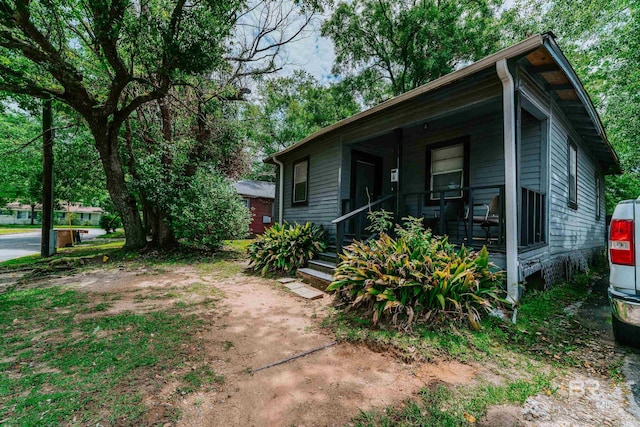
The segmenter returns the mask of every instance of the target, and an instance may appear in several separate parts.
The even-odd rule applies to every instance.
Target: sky
[[[312,22],[309,30],[304,36],[290,44],[286,49],[288,64],[283,71],[284,76],[290,74],[297,69],[304,69],[312,75],[322,84],[328,84],[339,77],[333,75],[331,71],[335,57],[335,53],[331,39],[320,36],[320,27],[325,17],[320,16]]]

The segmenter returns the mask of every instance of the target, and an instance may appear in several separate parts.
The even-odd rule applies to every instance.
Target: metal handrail
[[[376,206],[392,198],[394,195],[388,195],[372,203],[369,203],[346,214],[342,215],[342,216],[331,221],[332,224],[338,224],[359,214],[374,206]]]

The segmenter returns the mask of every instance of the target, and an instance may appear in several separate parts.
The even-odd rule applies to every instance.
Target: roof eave
[[[611,160],[610,164],[612,173],[621,173],[619,159],[613,148],[608,140],[605,130],[599,115],[591,99],[572,66],[555,41],[555,37],[546,37],[544,41],[544,46],[557,64],[563,71],[575,89],[577,95],[587,112],[592,122],[597,133],[611,156]]]
[[[331,125],[321,129],[301,140],[291,146],[269,156],[262,161],[265,163],[273,163],[273,158],[280,156],[294,150],[310,141],[339,129],[347,125],[384,110],[397,104],[404,102],[441,87],[445,86],[465,77],[472,75],[478,72],[495,65],[499,60],[513,58],[543,45],[545,39],[553,35],[545,33],[532,36],[525,40],[486,57],[463,68],[443,76],[417,88],[411,90],[381,103],[369,109],[344,119]]]

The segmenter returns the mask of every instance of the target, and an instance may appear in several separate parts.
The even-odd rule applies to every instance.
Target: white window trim
[[[437,196],[434,192],[434,181],[433,177],[439,175],[447,174],[457,172],[461,172],[460,177],[460,186],[459,195],[453,196],[445,196],[445,200],[450,200],[459,199],[463,197],[464,178],[464,153],[465,147],[463,143],[458,144],[454,144],[430,149],[431,153],[430,160],[431,161],[430,168],[430,200],[439,200],[441,196]],[[455,169],[439,172],[434,173],[433,170],[434,157],[433,155],[434,151],[448,149],[452,148],[457,146],[461,146],[463,152],[462,157],[463,168]],[[456,189],[451,189],[450,191],[454,191]],[[450,192],[445,190],[445,193]]]
[[[309,159],[305,159],[294,163],[293,177],[292,200],[292,204],[305,204],[308,200],[308,186],[309,164]],[[305,186],[305,190],[304,199],[296,199],[296,185],[304,182]],[[303,177],[297,177],[298,171],[302,164],[306,164],[306,172]],[[303,180],[299,180],[296,178],[303,178]]]
[[[573,141],[569,140],[568,143],[567,171],[568,173],[567,179],[568,191],[568,204],[570,208],[574,209],[578,209],[578,189],[579,185],[578,183],[579,161],[578,147]],[[575,168],[572,168],[571,161],[572,153],[575,152]],[[575,173],[575,184],[573,187],[571,184],[571,176],[574,171]],[[572,186],[575,194],[575,199],[572,199]]]

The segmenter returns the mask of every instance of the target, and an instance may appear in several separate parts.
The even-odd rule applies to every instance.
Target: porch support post
[[[506,60],[502,59],[496,63],[497,73],[503,85],[503,113],[505,176],[505,227],[507,284],[508,298],[515,302],[519,300],[518,271],[518,250],[517,241],[518,237],[517,216],[517,187],[515,129],[515,115],[514,82],[508,68]]]

